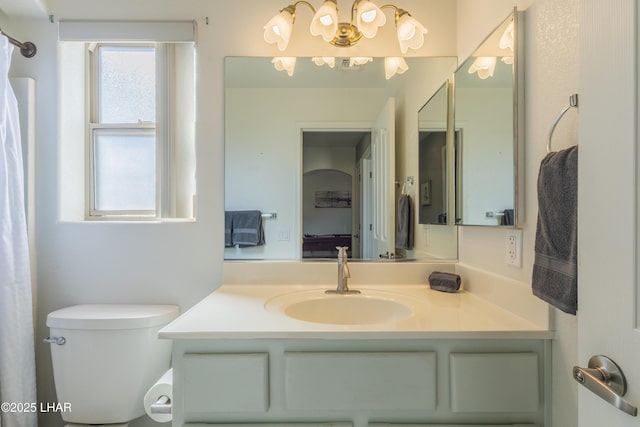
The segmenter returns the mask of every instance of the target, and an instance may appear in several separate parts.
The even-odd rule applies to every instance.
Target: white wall
[[[58,222],[59,193],[66,192],[60,185],[59,152],[67,142],[58,138],[58,104],[57,25],[50,23],[46,15],[28,19],[0,16],[0,27],[18,40],[32,40],[39,47],[37,56],[29,60],[15,53],[11,72],[13,76],[33,77],[36,81],[36,167],[37,245],[39,286],[36,319],[36,336],[39,344],[48,332],[45,323],[47,313],[68,305],[91,302],[177,303],[185,310],[222,283],[224,203],[224,90],[223,77],[225,56],[274,56],[279,54],[277,48],[264,43],[262,33],[265,22],[286,4],[279,0],[221,2],[217,0],[196,0],[185,2],[162,0],[87,2],[83,0],[50,0],[48,13],[56,19],[101,19],[154,20],[194,19],[198,22],[196,111],[197,167],[197,190],[196,223],[124,224]],[[396,4],[408,10],[430,29],[424,48],[412,53],[416,56],[455,56],[455,5],[449,0],[426,0],[418,2],[398,0]],[[38,391],[40,401],[51,402],[56,401],[48,345],[37,344]],[[294,31],[294,41],[288,54],[304,56],[327,56],[335,54],[335,49],[305,34],[304,25],[298,25]],[[397,43],[393,38],[393,26],[388,26],[380,35],[389,41],[380,49],[366,39],[352,54],[373,56],[397,53]],[[40,425],[45,427],[63,425],[59,414],[41,414]],[[311,13],[302,7],[296,22],[310,21]],[[132,427],[151,424],[147,417],[133,423]]]
[[[278,0],[221,2],[217,0],[194,0],[187,3],[167,0],[144,0],[133,3],[123,0],[88,4],[83,0],[52,0],[50,12],[58,19],[196,19],[198,23],[197,70],[199,78],[197,90],[197,221],[192,224],[117,224],[59,223],[57,219],[59,183],[58,153],[64,141],[57,139],[57,27],[44,17],[26,20],[0,16],[0,26],[15,38],[35,41],[39,50],[35,58],[25,59],[15,54],[11,75],[35,77],[37,84],[37,242],[39,291],[36,323],[38,342],[48,333],[44,320],[48,312],[61,307],[82,302],[176,302],[186,309],[221,283],[223,253],[224,157],[223,73],[225,55],[274,55],[278,50],[262,42],[262,25],[284,4]],[[544,154],[545,140],[549,125],[577,87],[577,20],[578,0],[531,0],[518,2],[525,10],[526,30],[526,208],[522,269],[510,267],[504,264],[504,230],[467,227],[460,229],[460,260],[463,264],[494,272],[513,280],[524,288],[530,283],[537,207],[535,187],[538,165]],[[512,9],[513,0],[458,0],[457,16],[454,2],[447,0],[398,1],[397,3],[423,21],[430,31],[425,46],[415,55],[467,56],[480,42]],[[553,426],[577,426],[576,404],[577,385],[570,377],[570,368],[576,361],[576,318],[556,312],[554,321],[557,337],[553,343]],[[37,344],[39,398],[43,401],[55,401],[48,346]],[[407,112],[417,111],[429,94],[408,93],[402,107],[406,123],[399,126],[399,135],[407,140],[417,140],[417,117]],[[555,145],[568,145],[575,143],[575,116],[568,115],[556,130]],[[292,48],[292,53],[307,56],[327,52],[325,46],[302,35]],[[40,425],[46,427],[63,425],[58,414],[42,414]],[[357,51],[374,55],[384,54],[364,43]],[[397,158],[408,158],[410,154],[406,147],[400,147]],[[417,174],[417,161],[413,169],[403,169],[398,175]],[[246,21],[241,27],[231,16],[244,16]],[[311,17],[299,13],[298,22]],[[454,34],[456,17],[458,21],[458,37]],[[132,427],[142,426],[143,422],[134,422]]]
[[[515,268],[505,264],[505,231],[490,228],[463,227],[459,230],[460,264],[492,272],[514,281],[513,286],[521,286],[525,292],[529,292],[534,254],[534,243],[537,213],[536,184],[539,165],[545,154],[546,137],[550,126],[561,109],[568,104],[569,95],[578,91],[578,0],[531,0],[517,2],[519,9],[524,10],[525,24],[525,109],[526,115],[525,144],[526,208],[523,235],[523,268]],[[553,400],[551,406],[552,426],[577,427],[577,384],[571,377],[571,368],[577,361],[577,325],[576,318],[553,309],[552,327],[557,331],[552,344],[552,380]],[[458,49],[462,58],[471,53],[484,37],[508,14],[515,2],[507,0],[458,0]],[[576,112],[569,112],[555,131],[554,149],[561,149],[577,143]]]
[[[514,208],[513,165],[513,126],[509,123],[504,124],[504,117],[511,117],[513,113],[513,89],[497,88],[455,88],[455,118],[456,130],[461,130],[462,140],[462,177],[461,217],[464,224],[485,225],[499,225],[499,217],[491,218],[486,217],[486,211],[497,212]]]
[[[39,287],[36,325],[38,382],[39,400],[51,402],[55,400],[48,345],[42,344],[42,340],[48,333],[45,323],[47,313],[61,307],[79,303],[100,302],[139,303],[175,303],[186,309],[215,288],[221,280],[221,264],[211,261],[222,257],[222,246],[215,237],[223,217],[217,209],[217,193],[201,188],[198,206],[201,217],[196,224],[116,224],[59,222],[58,193],[66,190],[58,185],[60,174],[65,172],[59,168],[58,156],[61,146],[69,142],[57,138],[58,103],[57,98],[57,27],[44,19],[21,22],[12,21],[22,31],[13,33],[18,37],[32,39],[38,46],[38,54],[31,60],[16,58],[13,74],[35,77],[37,89],[37,179],[37,226],[39,234],[37,243]],[[199,145],[199,183],[221,182],[222,162],[218,162],[216,143]],[[198,108],[203,116],[222,115],[222,106],[208,97],[198,96]],[[211,136],[219,141],[222,137],[222,127],[212,126],[210,121],[199,120],[198,134]],[[199,74],[215,75],[216,70],[211,60],[204,57],[199,60]],[[41,414],[41,425],[61,425],[60,414]],[[194,15],[167,6],[166,17],[187,18]],[[199,81],[199,94],[215,93],[213,81]],[[213,49],[211,41],[200,40],[200,48]],[[61,8],[55,14],[66,15]]]

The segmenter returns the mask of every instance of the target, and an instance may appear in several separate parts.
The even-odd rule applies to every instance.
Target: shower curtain
[[[9,82],[8,75],[13,47],[5,36],[0,35],[0,404],[0,426],[5,427],[35,427],[37,422],[36,402],[34,341],[30,268],[24,199],[24,177],[17,101]]]

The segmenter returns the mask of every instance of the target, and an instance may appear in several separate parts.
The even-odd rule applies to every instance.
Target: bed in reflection
[[[351,248],[352,244],[352,238],[351,234],[326,234],[322,235],[308,234],[303,235],[303,258],[336,258],[338,252],[336,249],[337,246],[346,246],[349,248],[347,252],[349,258],[353,257]]]

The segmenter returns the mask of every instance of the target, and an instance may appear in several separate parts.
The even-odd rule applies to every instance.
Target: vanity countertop
[[[284,314],[274,303],[290,295],[308,295],[321,298],[328,286],[306,285],[222,285],[159,332],[160,338],[205,340],[210,339],[418,339],[430,338],[451,339],[552,339],[554,333],[468,292],[448,293],[434,291],[423,285],[352,286],[362,291],[365,296],[369,293],[396,295],[411,301],[413,315],[394,322],[350,325],[308,322],[294,319]],[[336,298],[352,298],[352,295],[340,295]]]

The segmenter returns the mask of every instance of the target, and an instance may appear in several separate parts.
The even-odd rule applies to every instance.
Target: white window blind
[[[72,20],[63,20],[58,22],[58,41],[95,42],[153,42],[176,43],[194,42],[196,33],[196,21],[94,21]]]

